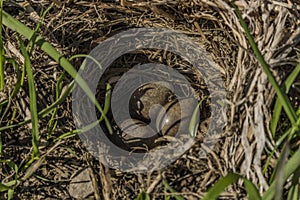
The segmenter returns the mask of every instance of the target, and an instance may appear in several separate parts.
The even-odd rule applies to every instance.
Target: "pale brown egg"
[[[159,112],[156,119],[156,124],[157,130],[158,132],[159,130],[162,135],[174,136],[178,133],[188,133],[188,131],[190,120],[197,105],[197,100],[194,98],[186,98],[179,100],[170,102],[165,105]]]
[[[129,119],[121,123],[120,127],[122,131],[122,136],[121,136],[126,144],[131,148],[141,148],[150,149],[156,146],[155,141],[159,136],[155,130],[148,125],[142,121],[135,119]]]
[[[158,104],[163,106],[165,104],[172,98],[173,94],[171,90],[168,88],[172,88],[172,87],[169,83],[165,82],[161,82],[157,83],[151,83],[144,85],[137,90],[137,91],[133,93],[132,97],[130,100],[130,113],[133,118],[139,119],[148,123],[151,119],[150,111],[151,109],[152,114],[156,115],[160,109],[160,107],[158,106],[153,106]]]

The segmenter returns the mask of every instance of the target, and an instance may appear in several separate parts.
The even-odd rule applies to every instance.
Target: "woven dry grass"
[[[71,198],[68,192],[68,181],[73,173],[85,166],[89,168],[96,190],[91,196],[97,199],[134,199],[142,189],[151,194],[152,199],[162,199],[165,194],[161,179],[166,179],[171,186],[187,199],[200,199],[207,190],[221,177],[232,171],[243,174],[259,187],[260,192],[264,192],[268,187],[269,171],[274,168],[279,151],[275,153],[267,173],[261,172],[267,156],[266,151],[274,148],[274,141],[268,128],[275,94],[252,52],[237,18],[228,1],[219,0],[210,1],[200,0],[168,1],[170,0],[138,1],[121,0],[117,1],[83,1],[55,1],[55,6],[43,21],[40,33],[67,57],[79,53],[88,53],[102,41],[119,32],[134,27],[160,27],[175,30],[187,35],[204,47],[218,65],[220,71],[224,77],[227,94],[228,110],[226,114],[227,120],[226,127],[218,143],[205,159],[199,158],[200,141],[182,157],[166,169],[149,174],[136,175],[107,169],[87,153],[77,137],[66,140],[47,155],[45,162],[37,169],[36,174],[51,180],[65,180],[65,182],[55,183],[42,181],[34,176],[24,183],[16,192],[17,199],[34,199],[51,198],[66,199]],[[283,81],[300,60],[300,1],[286,1],[241,0],[236,2],[244,17],[258,46],[279,82]],[[63,70],[37,49],[33,55],[33,63],[39,94],[39,107],[43,108],[53,102],[56,80]],[[20,164],[30,157],[30,138],[28,126],[2,133],[4,144],[4,157]],[[50,4],[46,2],[39,3],[26,2],[15,4],[8,4],[5,9],[30,27],[34,27],[42,7],[46,7]],[[59,126],[53,135],[58,135],[74,128],[70,106],[71,98],[59,107]],[[16,102],[12,102],[7,110],[7,119],[2,119],[0,123],[5,125],[15,108],[19,114],[15,121],[22,121],[27,117],[28,103],[28,94],[25,90]],[[22,57],[18,51],[18,43],[15,34],[5,29],[6,50],[22,64]],[[247,196],[239,183],[229,188],[221,195],[220,199],[243,199]],[[12,69],[6,68],[7,95],[16,78]],[[295,107],[299,106],[299,92],[296,85],[290,94]],[[0,170],[0,180],[9,179],[11,171],[5,167]],[[46,129],[48,118],[40,121],[42,140]],[[50,150],[51,142],[46,141],[41,150],[45,153]],[[78,59],[72,63],[79,68],[82,60]],[[65,85],[71,80],[67,77],[64,82]]]

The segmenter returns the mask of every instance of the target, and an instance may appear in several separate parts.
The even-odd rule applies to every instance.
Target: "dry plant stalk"
[[[234,92],[231,100],[230,98],[231,115],[230,122],[233,133],[233,138],[227,138],[229,144],[227,148],[234,152],[227,162],[227,167],[243,174],[253,182],[260,186],[260,193],[268,189],[268,184],[265,176],[262,171],[262,157],[264,153],[264,147],[273,150],[274,146],[274,142],[269,129],[271,104],[274,97],[274,92],[269,83],[265,74],[262,70],[250,49],[250,48],[239,21],[229,3],[221,0],[217,0],[212,2],[205,2],[219,10],[225,23],[232,31],[234,39],[238,42],[239,46],[236,58],[236,67],[227,90]],[[296,66],[297,58],[289,56],[295,46],[299,43],[300,27],[300,21],[295,14],[295,10],[291,10],[282,4],[262,1],[246,1],[242,0],[236,2],[243,15],[260,50],[262,52],[267,63],[269,63],[272,70],[276,75],[276,69],[282,65],[289,65]],[[282,81],[279,76],[277,76],[278,81]],[[278,156],[278,151],[275,155]]]

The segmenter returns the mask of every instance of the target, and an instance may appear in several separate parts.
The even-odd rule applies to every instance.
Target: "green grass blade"
[[[287,115],[293,126],[296,122],[297,118],[297,116],[286,94],[280,88],[267,64],[257,46],[248,28],[246,23],[243,19],[241,14],[237,7],[233,2],[232,5],[234,8],[236,14],[240,22],[240,23],[244,30],[247,38],[253,51],[267,76],[277,95],[279,100],[280,100]]]
[[[4,184],[0,183],[0,192],[4,192],[10,190],[8,189],[12,189]]]
[[[57,115],[58,106],[54,108],[52,112],[51,117],[49,121],[48,127],[48,131],[47,138],[50,138],[56,127],[58,121],[55,119],[56,113]],[[64,75],[65,74],[61,74],[58,79],[57,81],[56,88],[56,100],[58,100],[59,99],[62,92],[63,87],[63,83],[62,83]]]
[[[150,197],[148,193],[147,195],[147,193],[143,191],[144,192],[140,192],[138,196],[135,200],[150,200]]]
[[[202,200],[213,200],[217,199],[218,196],[230,185],[237,182],[240,177],[240,175],[232,173],[229,173],[224,177],[219,180],[215,185],[211,187],[203,198]]]
[[[292,183],[292,185],[289,191],[287,200],[299,200],[299,189],[300,185],[299,181],[300,175],[300,166],[296,171],[293,176]]]
[[[263,171],[265,174],[270,163],[270,161],[273,156],[275,152],[276,151],[278,150],[280,145],[284,142],[287,136],[291,134],[290,133],[292,130],[292,128],[289,129],[284,133],[282,135],[276,142],[276,143],[272,151],[273,152],[268,152],[268,157],[266,162],[263,168]]]
[[[62,93],[61,93],[59,98],[49,106],[38,113],[38,116],[42,118],[43,118],[52,112],[53,110],[54,109],[63,102],[64,102],[66,98],[70,95],[73,90],[75,85],[73,80],[69,85],[64,88],[66,89],[63,89]]]
[[[28,179],[28,178],[32,176],[45,160],[45,158],[46,157],[43,156],[39,157],[40,158],[34,160],[34,159],[29,160],[25,165],[23,168],[24,169],[26,169],[26,171],[22,178],[20,180],[24,181]]]
[[[292,173],[296,172],[297,168],[300,167],[300,148],[299,148],[288,161],[285,166],[283,170],[283,181],[285,182]],[[270,200],[274,199],[275,191],[275,187],[276,185],[275,180],[270,186],[268,190],[265,192],[262,199],[265,200]]]
[[[87,131],[98,125],[103,119],[103,117],[102,116],[107,114],[108,110],[109,111],[111,99],[111,85],[107,83],[106,92],[104,107],[103,113],[99,120],[88,125],[80,129],[74,130],[63,134],[54,140],[54,142],[59,141],[57,140],[65,139],[71,137],[72,137],[79,134]]]
[[[20,185],[20,181],[16,180],[15,180],[8,182],[4,183],[0,183],[0,192],[3,192],[8,191],[13,189],[13,187],[16,187],[19,183]]]
[[[36,38],[38,31],[39,31],[43,21],[46,15],[50,10],[53,6],[53,4],[50,4],[50,5],[44,12],[43,7],[39,18],[39,20],[37,24],[35,29],[34,30],[34,37],[33,37],[29,40],[32,41],[28,44],[27,48],[29,56],[31,56],[34,49],[35,44],[34,42]]]
[[[45,11],[42,6],[42,10],[40,14],[40,18],[38,23],[35,29],[36,32],[39,31],[43,21],[44,21],[46,15],[53,7],[53,2],[52,5],[51,3]]]
[[[11,16],[7,13],[3,11],[3,24],[14,31],[18,32],[24,36],[28,39],[30,39],[34,38],[34,43],[38,46],[44,51],[61,66],[63,67],[63,68],[76,82],[85,92],[95,105],[98,110],[99,110],[102,115],[103,111],[99,103],[90,89],[88,85],[84,80],[77,72],[75,68],[70,64],[68,60],[64,57],[49,43],[45,41],[42,37],[38,35],[32,30]],[[103,117],[106,123],[106,126],[110,124],[108,119],[104,114]],[[111,134],[112,130],[111,126],[107,126],[108,130]]]
[[[107,114],[109,110],[111,101],[111,86],[108,82],[107,84],[106,91],[105,100],[104,107],[103,112],[104,110],[104,114]],[[103,117],[104,116],[101,116],[100,121],[102,121]]]
[[[43,118],[52,112],[54,108],[58,106],[60,104],[65,100],[67,96],[69,96],[72,91],[74,87],[74,81],[72,81],[66,88],[66,89],[61,95],[59,99],[57,100],[52,104],[38,113],[38,117],[41,118]],[[17,124],[10,125],[6,126],[0,127],[0,131],[4,131],[5,130],[14,128],[25,125],[31,122],[31,119],[29,119],[24,121],[23,121]]]
[[[3,5],[3,0],[0,0],[0,92],[4,90],[4,84],[5,86],[4,77],[4,71],[5,69],[4,70],[5,58],[5,54],[3,42],[2,31],[2,21]]]
[[[2,134],[0,131],[0,157],[3,153],[3,147],[2,138]]]
[[[103,119],[102,115],[99,120],[88,125],[80,129],[70,131],[70,132],[65,133],[61,135],[53,141],[55,142],[62,139],[66,139],[67,138],[72,137],[81,133],[83,133],[93,128],[99,124]],[[109,84],[107,84],[106,93],[105,102],[103,111],[103,115],[106,115],[109,110],[110,106],[111,96],[111,85]]]
[[[176,190],[171,187],[165,179],[163,180],[163,184],[166,190],[170,191],[172,193],[178,193]],[[183,200],[185,199],[181,196],[172,194],[170,195],[175,198],[177,200]]]
[[[8,200],[9,200],[13,199],[14,189],[9,189],[8,192]]]
[[[244,182],[245,188],[249,198],[249,200],[260,200],[261,198],[259,193],[255,185],[247,179],[238,174],[234,173],[229,173],[224,177],[219,180],[215,185],[211,187],[203,198],[202,200],[214,200],[218,198],[218,197],[228,186],[233,184],[237,182],[240,178],[244,180]]]
[[[19,168],[18,167],[14,162],[10,161],[9,162],[8,160],[7,165],[17,173],[18,173]]]
[[[7,61],[12,64],[12,65],[16,71],[17,77],[17,81],[15,86],[12,92],[11,97],[11,98],[15,98],[20,91],[21,88],[24,82],[25,73],[25,69],[23,69],[22,73],[20,72],[19,67],[15,59],[11,58],[8,58]]]
[[[65,139],[76,136],[77,135],[81,133],[82,131],[82,129],[78,129],[74,130],[64,133],[57,138],[52,141],[56,142],[60,140]],[[85,130],[89,130],[88,127],[84,127],[83,129]],[[97,125],[98,123],[96,124],[95,122],[95,125],[90,128],[90,129]]]
[[[107,84],[106,93],[105,102],[103,110],[102,114],[101,112],[100,123],[103,120],[107,113],[110,107],[111,90],[111,86],[108,82]],[[77,54],[69,58],[69,62],[70,61],[76,58],[86,58],[91,59],[101,70],[102,68],[101,63],[100,63],[93,57],[89,55],[85,54]],[[79,70],[79,71],[84,70],[86,61],[86,59],[82,64]],[[106,126],[108,129],[108,131],[111,127],[111,125],[109,121],[105,121],[106,125]]]
[[[199,124],[198,120],[199,108],[202,104],[205,99],[206,101],[206,97],[205,98],[201,99],[201,101],[199,102],[192,115],[191,120],[189,124],[189,132],[192,137],[196,137],[197,135],[198,128]]]
[[[20,184],[20,181],[12,180],[14,181],[5,182],[7,183],[2,183],[2,185],[6,185],[5,186],[10,188],[13,187],[14,187]]]
[[[102,68],[101,63],[97,62],[99,61],[97,60],[93,57],[87,54],[76,54],[69,58],[69,62],[70,61],[76,58],[88,58],[92,60],[101,70]],[[83,64],[80,69],[80,70],[84,70],[85,65]]]
[[[279,157],[278,162],[276,166],[276,170],[274,170],[275,178],[275,196],[274,200],[279,200],[281,199],[284,185],[283,174],[283,170],[286,162],[288,158],[289,153],[290,151],[289,144],[290,143],[286,142],[283,148],[280,156]]]
[[[20,45],[21,51],[23,55],[25,60],[24,62],[26,70],[28,80],[29,94],[30,102],[30,106],[32,129],[32,137],[33,153],[33,157],[39,157],[40,155],[40,153],[38,147],[39,133],[38,122],[37,105],[36,92],[36,88],[34,83],[34,79],[31,65],[29,56],[27,51],[26,50],[22,40],[20,38]]]
[[[277,99],[276,100],[272,116],[272,119],[270,123],[270,129],[273,136],[274,138],[277,126],[281,112],[282,108],[281,100]],[[287,94],[289,90],[295,80],[300,73],[300,62],[296,67],[291,73],[286,80],[284,84],[285,87],[285,91]]]
[[[260,194],[259,193],[259,192],[254,184],[250,181],[246,179],[244,179],[244,185],[248,195],[248,199],[251,200],[260,200],[261,198]]]

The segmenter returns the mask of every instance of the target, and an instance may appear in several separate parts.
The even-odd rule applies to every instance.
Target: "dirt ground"
[[[244,35],[237,18],[229,2],[220,0],[209,1],[191,0],[156,0],[152,1],[108,0],[81,1],[73,0],[61,1],[55,0],[52,8],[42,21],[39,33],[67,58],[77,54],[87,54],[100,43],[116,34],[131,28],[166,28],[186,35],[205,49],[215,64],[224,81],[227,109],[222,114],[225,120],[225,126],[213,149],[205,149],[209,152],[206,157],[200,157],[203,149],[201,134],[206,134],[209,123],[203,123],[199,126],[197,142],[183,155],[167,167],[150,173],[135,174],[107,168],[88,152],[79,137],[75,136],[54,142],[57,137],[76,128],[72,114],[72,100],[71,96],[59,106],[56,116],[58,123],[56,129],[51,133],[51,137],[47,138],[50,115],[40,120],[40,148],[43,158],[33,164],[33,174],[14,190],[14,199],[134,199],[143,191],[149,193],[152,199],[163,199],[167,196],[180,195],[186,199],[201,199],[206,191],[220,178],[231,172],[240,173],[248,178],[259,187],[260,192],[266,191],[271,172],[274,167],[280,151],[276,151],[266,171],[262,170],[269,151],[273,149],[275,143],[268,128],[271,117],[275,93],[258,63]],[[281,83],[300,61],[300,1],[254,1],[236,1],[254,37],[276,77]],[[39,111],[55,101],[55,89],[58,78],[63,72],[62,68],[40,49],[36,48],[33,52],[31,60],[35,79]],[[23,177],[28,171],[20,169],[30,160],[32,149],[30,124],[2,131],[3,153],[0,160],[10,160],[20,166],[19,177]],[[39,14],[51,4],[46,1],[18,1],[14,3],[4,1],[4,10],[34,30],[39,18]],[[7,112],[0,122],[0,126],[6,126],[14,114],[14,109],[16,113],[13,123],[21,122],[28,118],[29,102],[28,88],[25,87],[20,95],[6,107]],[[172,64],[172,56],[164,56],[162,52],[139,52],[139,56],[126,55],[114,63],[117,66],[121,64],[131,66],[136,63],[157,62]],[[22,65],[22,59],[19,55],[18,35],[4,26],[5,50]],[[242,182],[229,187],[218,199],[247,199]],[[16,76],[13,66],[9,65],[5,68],[6,94],[15,86]],[[4,183],[13,180],[16,173],[7,165],[1,162],[0,179]],[[299,85],[294,85],[289,94],[295,108],[299,106]],[[197,75],[187,71],[187,74],[194,83],[199,96],[207,91],[197,81]],[[84,58],[78,58],[70,61],[78,70]],[[62,85],[67,86],[73,79],[66,73]],[[283,115],[279,132],[286,127],[287,121]],[[212,116],[206,113],[201,120],[203,122]],[[291,148],[296,148],[300,142],[295,140]],[[176,192],[166,188],[165,180]],[[0,199],[6,199],[8,194],[2,193]],[[103,100],[104,96],[100,91],[99,100]],[[181,67],[181,61],[175,59],[176,63]],[[209,112],[209,108],[203,108],[202,112]],[[300,76],[296,82],[300,83]]]

